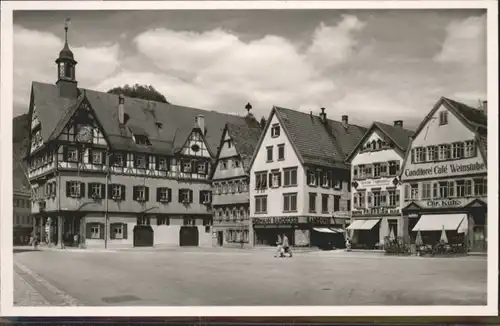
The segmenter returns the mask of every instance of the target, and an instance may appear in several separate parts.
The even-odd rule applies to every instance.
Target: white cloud
[[[360,21],[357,17],[349,15],[344,15],[342,20],[337,26],[327,26],[322,23],[315,29],[313,36],[313,41],[307,52],[310,60],[317,66],[321,68],[328,68],[346,61],[354,52],[355,47],[357,44],[356,40],[353,36],[354,33],[363,29],[366,24]]]
[[[63,46],[63,40],[50,33],[31,30],[25,28],[18,25],[14,25],[14,99],[14,103],[26,110],[29,99],[30,86],[32,81],[52,83],[56,82],[56,71],[55,60],[59,52]],[[77,66],[76,75],[77,79],[82,86],[87,87],[92,87],[98,82],[106,78],[115,71],[119,64],[119,48],[117,44],[113,45],[87,48],[85,47],[71,47],[75,57],[78,62]]]
[[[243,107],[247,101],[251,101],[256,110],[261,109],[264,115],[274,105],[288,106],[305,110],[316,110],[338,98],[337,88],[329,76],[325,74],[322,68],[340,63],[350,56],[356,43],[353,39],[353,33],[363,28],[364,24],[353,16],[345,16],[338,25],[331,27],[321,24],[314,33],[313,43],[304,51],[287,39],[273,35],[267,35],[255,40],[244,42],[235,35],[221,29],[201,33],[189,32],[179,32],[163,29],[147,31],[137,36],[134,41],[141,56],[146,57],[164,74],[164,78],[151,77],[156,88],[163,91],[172,102],[209,109],[232,111],[237,107]],[[130,74],[124,72],[115,79],[122,80],[128,76],[132,79]],[[328,54],[331,50],[336,54]]]
[[[447,36],[443,44],[441,51],[436,55],[434,59],[439,62],[468,63],[485,63],[486,59],[486,16],[484,15],[479,17],[471,17],[457,21],[452,21],[447,27]]]

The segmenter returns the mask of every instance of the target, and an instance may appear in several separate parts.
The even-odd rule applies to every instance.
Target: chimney
[[[204,115],[200,114],[195,117],[195,126],[199,128],[201,131],[204,136],[206,132],[205,128],[205,124]]]
[[[342,115],[342,123],[345,129],[346,128],[348,127],[348,115]]]
[[[483,113],[487,116],[487,101],[482,101],[482,109]]]
[[[394,123],[394,127],[401,128],[402,130],[403,126],[403,121],[401,120],[395,120]]]
[[[325,109],[323,106],[321,109],[321,113],[319,114],[320,118],[323,123],[326,123],[326,116]]]
[[[118,114],[118,118],[120,126],[125,124],[125,115],[124,102],[124,98],[123,94],[119,94]]]

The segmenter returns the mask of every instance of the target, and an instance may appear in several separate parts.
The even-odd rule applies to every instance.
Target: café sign
[[[253,218],[253,224],[258,225],[290,225],[303,224],[307,223],[315,225],[327,225],[331,224],[331,217],[313,216],[285,216],[283,217],[275,217],[257,218]]]
[[[437,164],[433,166],[429,167],[413,169],[405,169],[403,175],[404,178],[420,178],[439,177],[443,176],[456,175],[471,174],[481,172],[486,172],[486,167],[484,163],[476,162],[472,163],[464,164],[459,163],[455,163]]]

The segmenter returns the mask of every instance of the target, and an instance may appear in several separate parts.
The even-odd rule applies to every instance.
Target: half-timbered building
[[[216,235],[215,245],[229,247],[233,246],[244,247],[251,246],[250,234],[249,203],[249,164],[262,130],[260,125],[250,112],[251,105],[247,104],[248,114],[246,118],[248,123],[244,125],[239,125],[227,123],[222,133],[221,141],[217,155],[217,159],[212,177],[213,195],[214,231]]]
[[[35,230],[49,243],[84,246],[107,246],[212,245],[211,169],[225,124],[247,125],[244,117],[156,102],[80,88],[76,78],[76,61],[68,45],[67,38],[57,60],[57,81],[55,85],[37,82],[32,82],[29,114],[31,123],[30,132],[30,146],[26,158],[29,168],[28,174],[32,188],[32,212],[36,218]]]

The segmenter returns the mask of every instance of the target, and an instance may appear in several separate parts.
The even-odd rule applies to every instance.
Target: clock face
[[[84,126],[79,126],[76,136],[77,141],[84,142],[90,142],[92,139],[92,127],[83,125]]]

